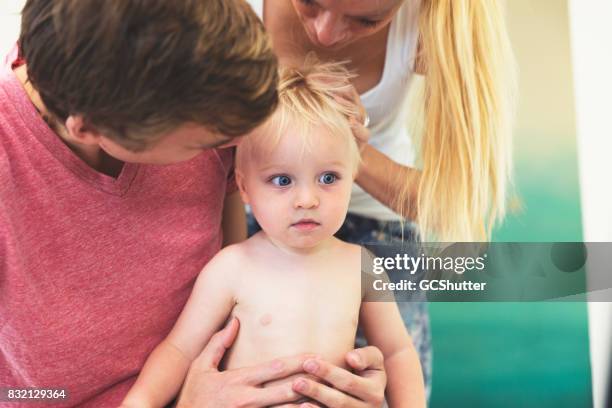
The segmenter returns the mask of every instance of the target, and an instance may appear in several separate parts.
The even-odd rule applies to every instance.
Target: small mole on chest
[[[262,326],[266,326],[270,324],[272,320],[272,316],[269,314],[267,313],[263,315],[262,316],[259,320],[259,321]]]

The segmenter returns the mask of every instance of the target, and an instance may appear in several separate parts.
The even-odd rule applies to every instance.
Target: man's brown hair
[[[82,115],[86,124],[134,150],[145,148],[146,142],[187,122],[193,122],[230,136],[244,134],[262,122],[275,108],[277,101],[277,62],[262,24],[245,0],[28,0],[23,8],[19,50],[27,65],[29,79],[37,90],[50,113],[63,123],[69,115]]]

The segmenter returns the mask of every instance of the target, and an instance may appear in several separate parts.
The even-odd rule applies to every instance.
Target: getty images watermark
[[[612,288],[612,243],[557,242],[553,243],[404,243],[400,245],[365,245],[362,254],[362,284],[368,301],[466,301],[531,301],[546,300],[585,301],[587,292],[606,290]],[[600,298],[601,301],[612,301],[612,295],[610,299]]]
[[[372,257],[372,271],[374,275],[385,275],[387,271],[400,271],[411,276],[416,275],[418,271],[427,270],[438,270],[451,271],[456,274],[462,275],[467,271],[481,271],[485,270],[486,253],[478,257],[462,256],[453,257],[449,256],[428,256],[422,253],[418,256],[410,256],[406,253],[397,253],[393,257]],[[402,290],[415,291],[445,291],[450,290],[457,291],[474,290],[479,291],[485,289],[487,282],[475,282],[471,280],[429,279],[412,280],[408,279],[401,279],[397,282],[392,282],[381,277],[372,281],[372,288],[377,291],[398,291]]]

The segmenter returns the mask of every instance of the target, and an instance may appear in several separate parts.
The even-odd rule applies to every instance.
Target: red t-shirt
[[[233,150],[208,150],[188,162],[166,166],[126,164],[117,179],[97,172],[82,161],[51,131],[39,116],[11,69],[10,58],[0,72],[0,387],[54,387],[68,389],[69,399],[63,403],[53,402],[52,406],[117,406],[131,386],[149,353],[168,333],[186,302],[197,274],[221,247],[221,217],[225,194],[235,189],[232,176]]]

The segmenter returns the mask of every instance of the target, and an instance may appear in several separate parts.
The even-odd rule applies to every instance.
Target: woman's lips
[[[291,225],[293,227],[301,231],[309,231],[314,229],[320,226],[320,223],[317,222],[313,220],[308,219],[304,219],[297,222]]]

